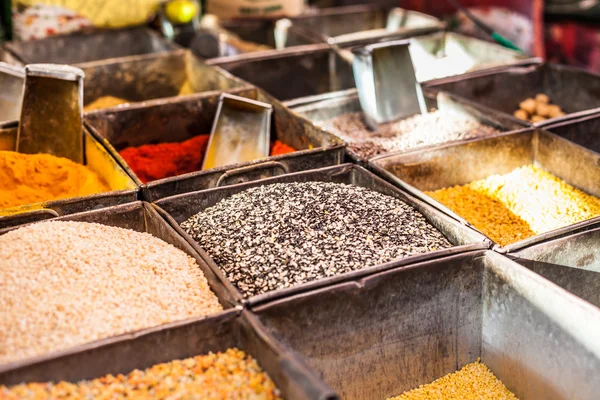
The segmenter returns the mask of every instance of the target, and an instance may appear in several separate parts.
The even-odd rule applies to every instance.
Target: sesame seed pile
[[[169,244],[149,234],[92,223],[52,221],[34,224],[0,235],[0,303],[2,307],[0,322],[0,362],[7,362],[66,348],[99,339],[191,317],[213,314],[222,309],[195,260]]]
[[[342,139],[348,143],[349,147],[362,157],[370,158],[380,154],[397,151],[406,151],[420,147],[460,140],[492,135],[501,132],[491,127],[484,125],[474,119],[434,110],[430,113],[417,115],[399,121],[381,124],[377,132],[370,131],[363,121],[363,114],[359,112],[343,114],[324,123],[325,127],[329,128]]]
[[[185,398],[214,400],[229,399],[270,400],[281,399],[279,391],[267,374],[263,372],[256,360],[242,351],[234,348],[222,353],[204,355],[155,365],[143,371],[135,370],[126,375],[109,375],[89,381],[83,381],[76,384],[67,382],[49,383],[29,383],[10,387],[0,386],[0,397],[7,400],[20,399],[88,399],[92,398],[115,399],[178,399]]]
[[[402,201],[365,188],[344,184],[317,182],[281,183],[252,188],[225,199],[190,218],[181,225],[208,253],[225,273],[228,279],[247,297],[376,265],[412,255],[450,247],[451,243],[417,211]]]
[[[387,400],[467,400],[473,399],[482,400],[517,400],[516,396],[506,388],[504,384],[482,363],[478,361],[467,365],[458,371],[447,375],[433,382],[407,392],[399,396]]]
[[[535,165],[526,165],[503,175],[494,175],[482,180],[472,182],[466,185],[442,189],[427,193],[460,215],[500,245],[506,245],[536,235],[589,219],[600,216],[600,199],[585,193]]]

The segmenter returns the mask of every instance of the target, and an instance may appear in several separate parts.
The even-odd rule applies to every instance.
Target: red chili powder
[[[201,170],[203,158],[207,148],[210,135],[199,135],[183,142],[165,143],[148,145],[144,145],[137,147],[128,147],[119,153],[143,183],[196,171]],[[295,149],[278,140],[271,144],[271,156],[295,152]]]

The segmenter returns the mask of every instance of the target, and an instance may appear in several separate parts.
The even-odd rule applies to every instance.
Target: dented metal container
[[[39,63],[78,64],[98,60],[137,55],[163,52],[178,49],[177,45],[163,38],[157,32],[141,27],[117,30],[99,30],[91,32],[54,36],[42,39],[20,42],[8,42],[2,47],[12,56],[12,60],[24,64]]]
[[[510,255],[513,260],[551,281],[566,290],[600,308],[600,224],[595,224],[585,231],[572,235],[528,247]]]
[[[448,92],[493,109],[512,115],[519,107],[519,103],[528,98],[532,98],[541,93],[548,95],[552,103],[558,105],[567,114],[563,117],[553,118],[537,123],[536,126],[545,126],[595,112],[600,108],[600,75],[589,72],[579,68],[555,64],[533,62],[529,65],[512,66],[493,68],[483,71],[479,71],[459,76],[430,81],[426,83],[427,90],[436,93],[440,91]]]
[[[361,107],[356,89],[350,89],[325,96],[315,96],[285,103],[295,112],[305,117],[317,125],[336,135],[335,129],[327,123],[332,119],[350,113],[363,112]],[[426,95],[425,99],[428,109],[434,108],[444,111],[453,112],[473,118],[485,125],[490,126],[504,132],[521,129],[525,126],[524,122],[498,112],[483,110],[479,107],[452,96],[443,96],[439,98],[432,95]],[[366,164],[368,159],[362,156],[348,146],[346,151],[350,159],[361,164]]]
[[[561,122],[547,126],[545,129],[557,135],[595,152],[600,154],[600,113],[595,113],[595,114],[573,119],[565,122]]]
[[[207,61],[208,65],[219,66],[234,75],[264,90],[281,101],[353,88],[355,87],[352,65],[327,44],[315,44],[317,45],[300,46],[279,51],[269,51],[244,54],[239,56],[216,59]]]
[[[386,399],[435,380],[480,359],[520,400],[549,399],[597,399],[600,382],[594,378],[600,368],[600,347],[597,339],[600,334],[600,311],[525,268],[496,253],[489,251],[467,253],[393,269],[291,297],[253,308],[265,326],[291,350],[306,361],[345,400],[377,400]]]
[[[85,127],[81,135],[84,135],[84,165],[99,175],[110,187],[111,191],[82,197],[76,197],[67,199],[50,201],[9,208],[0,209],[0,228],[7,226],[14,225],[15,218],[25,221],[52,217],[102,208],[114,205],[129,203],[138,199],[138,186],[127,173],[95,137]],[[18,127],[17,121],[0,125],[0,150],[14,151],[15,147]]]
[[[190,217],[214,205],[223,199],[250,188],[277,183],[302,182],[318,181],[350,184],[370,189],[402,200],[416,209],[455,246],[450,248],[416,255],[328,278],[318,280],[244,299],[242,294],[229,282],[229,289],[236,292],[239,301],[251,306],[314,289],[325,287],[336,283],[369,275],[381,271],[422,261],[476,249],[488,249],[491,243],[480,234],[464,226],[427,204],[403,192],[364,169],[353,164],[343,164],[343,165],[289,174],[260,180],[169,197],[159,200],[155,204],[161,213],[181,235],[185,237],[203,256],[216,274],[225,279],[225,275],[214,261],[179,225]]]
[[[525,165],[535,164],[573,186],[589,194],[600,197],[600,155],[544,130],[531,128],[494,137],[458,142],[401,154],[395,153],[374,158],[368,163],[377,173],[427,203],[445,212],[464,225],[476,229],[462,217],[423,192],[465,184],[497,174],[505,174]],[[600,216],[592,219],[537,235],[497,249],[501,252],[512,252],[537,243],[574,233],[600,221]]]
[[[397,8],[392,8],[377,4],[363,4],[353,6],[326,8],[316,10],[309,12],[294,19],[294,27],[299,31],[303,31],[307,36],[311,36],[320,42],[335,45],[351,46],[368,43],[374,40],[387,40],[400,39],[439,31],[445,29],[445,24],[435,17],[418,12]]]
[[[93,62],[76,65],[85,72],[84,91],[84,105],[88,105],[99,98],[106,96],[115,97],[131,103],[141,102],[154,99],[174,97],[181,95],[190,95],[201,92],[218,90],[227,91],[235,88],[248,87],[249,85],[218,68],[208,66],[187,50],[177,50],[163,53],[126,57]]]
[[[324,383],[296,356],[279,343],[262,325],[252,313],[238,309],[231,309],[214,316],[200,319],[192,319],[114,337],[90,343],[44,357],[30,359],[0,368],[0,384],[10,385],[26,382],[62,381],[77,382],[81,380],[101,377],[107,374],[116,375],[120,373],[126,374],[136,369],[145,369],[157,364],[226,350],[235,347],[254,357],[280,390],[283,397],[288,399],[311,400],[337,400],[335,392]]]
[[[260,160],[221,167],[154,181],[143,186],[144,197],[150,201],[177,194],[223,186],[277,175],[340,164],[343,160],[345,145],[342,141],[291,112],[275,100],[256,89],[241,89],[230,92],[240,96],[272,104],[274,124],[271,124],[271,140],[279,140],[299,151],[271,157]],[[91,130],[99,136],[112,154],[140,185],[141,182],[118,153],[126,147],[165,142],[180,142],[200,134],[210,134],[218,106],[220,94],[214,92],[190,98],[163,100],[150,104],[86,114],[86,121]]]

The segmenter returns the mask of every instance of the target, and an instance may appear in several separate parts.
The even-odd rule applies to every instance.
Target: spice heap
[[[211,400],[236,399],[277,400],[281,398],[279,391],[270,378],[260,367],[254,358],[234,348],[222,353],[204,355],[155,365],[143,371],[135,370],[126,375],[109,375],[89,381],[82,381],[76,384],[66,382],[52,383],[35,383],[23,384],[11,387],[0,386],[0,397],[7,400],[26,399],[85,399],[92,398],[115,399],[169,399],[192,398]]]
[[[0,208],[12,207],[40,202],[94,194],[110,190],[107,184],[95,173],[83,165],[74,162],[68,159],[45,154],[25,154],[9,151],[0,151]]]
[[[555,118],[566,115],[558,105],[552,105],[548,96],[544,94],[539,94],[534,98],[529,98],[523,101],[519,105],[519,109],[514,112],[514,116],[519,119],[534,122],[540,122],[550,118]]]
[[[85,112],[96,110],[113,107],[119,105],[129,103],[129,100],[124,99],[111,96],[104,96],[95,100],[91,103],[84,107]]]
[[[234,195],[191,217],[181,225],[210,255],[242,293],[247,297],[372,266],[412,255],[450,247],[451,243],[417,211],[402,201],[361,187],[343,184],[316,182],[285,183],[256,187]]]
[[[406,392],[399,396],[387,400],[450,400],[456,399],[465,400],[517,400],[517,397],[507,389],[505,385],[482,363],[478,360],[477,362],[469,364],[458,371],[447,375],[429,384],[423,385],[416,389]]]
[[[52,221],[34,224],[0,235],[0,257],[2,264],[0,271],[0,300],[3,316],[0,320],[0,363],[12,361],[70,347],[98,339],[191,317],[214,314],[222,309],[195,260],[171,245],[149,234],[92,223]]]
[[[433,110],[429,113],[416,115],[412,117],[398,121],[380,125],[377,132],[372,131],[364,124],[362,112],[343,114],[324,123],[325,127],[332,129],[335,134],[348,143],[349,147],[362,157],[370,158],[383,153],[398,151],[405,151],[420,147],[448,142],[498,134],[500,131],[482,124],[475,120],[448,113]]]
[[[573,187],[551,174],[533,165],[527,165],[503,175],[494,175],[482,180],[472,182],[466,185],[442,189],[426,193],[444,204],[471,223],[494,241],[502,245],[507,245],[523,239],[595,217],[600,215],[600,200]]]
[[[201,170],[204,156],[207,148],[210,135],[199,135],[182,142],[175,142],[145,145],[137,147],[129,147],[121,151],[120,154],[142,182],[145,183],[156,180],[180,175]],[[271,156],[289,153],[296,150],[277,140],[271,145]]]

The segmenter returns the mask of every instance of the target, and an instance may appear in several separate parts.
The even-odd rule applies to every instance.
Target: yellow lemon
[[[182,24],[189,23],[196,16],[199,11],[198,3],[190,0],[175,0],[168,3],[165,8],[165,12],[168,19],[173,23],[178,24]]]

